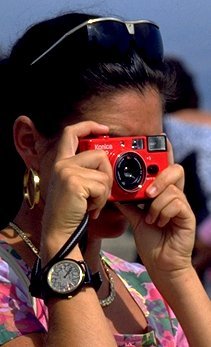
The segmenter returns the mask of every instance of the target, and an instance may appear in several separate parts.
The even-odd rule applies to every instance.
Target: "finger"
[[[66,174],[69,174],[70,177],[77,177],[85,182],[87,182],[86,185],[88,186],[93,182],[94,185],[101,184],[103,184],[106,188],[107,186],[107,196],[111,194],[110,193],[112,187],[113,181],[106,172],[99,171],[90,169],[86,169],[79,167],[76,166],[76,167],[67,170],[70,171]],[[70,172],[71,170],[71,174]]]
[[[65,127],[60,141],[58,147],[57,152],[56,161],[59,160],[71,157],[71,156],[75,155],[78,145],[78,138],[85,137],[91,134],[96,135],[108,134],[109,129],[107,126],[91,121],[85,121],[74,125],[68,126]]]
[[[185,202],[185,204],[188,204],[185,196],[181,190],[172,184],[171,186],[167,186],[169,187],[157,197],[155,198],[151,204],[149,209],[145,220],[148,224],[152,224],[156,222],[162,212],[172,201],[177,200]]]
[[[97,180],[87,178],[86,176],[78,174],[78,170],[70,175],[69,169],[64,168],[61,173],[61,179],[54,184],[50,192],[50,199],[49,201],[51,206],[57,206],[56,213],[58,214],[64,215],[66,210],[68,215],[73,216],[75,211],[78,216],[80,210],[80,213],[83,214],[88,210],[102,209],[106,202],[110,194],[110,189],[108,185],[108,179],[106,174],[101,173],[97,178]]]
[[[158,174],[153,183],[147,187],[146,192],[146,193],[150,198],[154,198],[159,194],[165,190],[169,185],[174,185],[183,191],[184,187],[184,170],[182,166],[178,164],[174,164],[169,166]]]
[[[79,187],[83,187],[84,188],[75,189],[76,196],[79,196],[79,199],[83,199],[87,201],[87,210],[88,212],[92,211],[96,212],[92,214],[92,218],[96,218],[98,217],[100,212],[105,205],[108,198],[110,194],[110,190],[107,184],[101,178],[101,181],[89,180],[82,178],[76,177],[79,182]]]
[[[74,157],[63,160],[58,161],[55,166],[59,172],[60,168],[62,171],[65,167],[69,171],[69,175],[74,174],[72,173],[80,174],[85,176],[89,175],[90,179],[92,179],[101,173],[105,173],[108,177],[108,184],[111,189],[113,182],[113,170],[107,155],[105,151],[101,150],[91,150],[82,152],[74,156]]]
[[[163,208],[159,215],[157,222],[157,226],[161,228],[167,225],[171,219],[176,218],[177,218],[177,223],[178,227],[182,222],[181,228],[190,228],[190,223],[191,215],[189,206],[183,201],[179,199],[175,198],[175,199],[171,201],[168,205]]]
[[[174,158],[173,149],[171,143],[167,137],[167,144],[168,156],[168,160],[169,164],[174,164]]]

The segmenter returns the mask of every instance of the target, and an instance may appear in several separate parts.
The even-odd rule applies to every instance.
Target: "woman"
[[[101,251],[101,239],[108,237],[116,238],[125,231],[129,221],[133,226],[138,252],[142,258],[144,250],[156,257],[161,275],[165,272],[163,268],[162,252],[168,252],[168,240],[163,236],[170,235],[180,238],[185,232],[189,248],[193,247],[195,220],[183,192],[184,179],[181,167],[172,163],[172,151],[169,144],[169,166],[157,175],[154,182],[146,188],[145,197],[151,201],[149,208],[138,207],[110,202],[114,175],[110,160],[104,149],[79,151],[81,139],[106,135],[113,137],[132,137],[161,135],[162,131],[162,118],[164,102],[170,88],[162,57],[162,43],[158,27],[147,21],[125,23],[117,19],[96,19],[86,22],[95,16],[80,14],[67,14],[34,26],[19,40],[2,66],[6,74],[2,112],[1,137],[4,147],[13,133],[15,149],[23,161],[4,155],[7,179],[11,171],[18,178],[18,168],[14,170],[15,160],[18,164],[21,173],[26,166],[24,181],[24,199],[12,222],[6,220],[14,214],[19,203],[19,190],[12,204],[10,194],[9,212],[5,210],[5,225],[1,233],[1,344],[5,346],[106,346],[188,346],[187,341],[175,316],[152,283],[145,269],[139,264],[131,264]],[[153,241],[154,233],[159,237],[159,242],[166,242],[166,250],[157,248]],[[88,213],[89,218],[85,241],[73,240],[73,236],[84,234]],[[62,247],[71,241],[71,245],[62,259],[58,255]],[[35,298],[32,303],[27,283],[30,278],[30,291]],[[38,258],[38,270],[30,271]],[[130,179],[132,174],[125,168],[124,175]]]

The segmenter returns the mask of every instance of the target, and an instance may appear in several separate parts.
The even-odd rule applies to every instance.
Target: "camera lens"
[[[122,189],[129,191],[133,191],[139,189],[139,185],[141,185],[145,179],[146,173],[145,165],[142,159],[137,153],[132,152],[128,152],[119,156],[116,163],[115,170],[115,177],[117,182]]]

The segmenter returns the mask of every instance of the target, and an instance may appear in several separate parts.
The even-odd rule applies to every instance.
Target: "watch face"
[[[70,293],[74,291],[83,281],[85,275],[83,270],[81,266],[75,261],[70,260],[66,259],[68,260],[63,260],[53,265],[50,269],[47,276],[47,280],[48,284],[52,290],[58,293],[63,294]]]

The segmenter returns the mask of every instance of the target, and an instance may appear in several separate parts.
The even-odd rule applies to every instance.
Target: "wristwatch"
[[[46,300],[51,297],[70,298],[76,294],[83,286],[88,285],[92,286],[92,275],[85,261],[78,261],[71,259],[64,259],[54,264],[48,269],[43,273],[42,280],[42,296],[44,300]]]
[[[100,272],[92,274],[85,261],[77,261],[69,258],[58,261],[54,263],[47,264],[42,270],[41,267],[41,262],[39,257],[37,262],[36,262],[31,274],[31,282],[29,288],[29,290],[32,296],[43,299],[45,301],[52,297],[59,298],[70,298],[76,294],[84,286],[88,285],[93,287],[97,291],[100,287],[102,283],[102,278]]]
[[[76,294],[83,286],[88,285],[92,286],[97,291],[100,287],[102,283],[102,278],[99,271],[93,274],[92,274],[85,261],[77,261],[73,259],[65,258],[65,257],[80,241],[86,230],[88,219],[88,214],[86,213],[80,224],[62,247],[46,265],[43,268],[41,262],[41,257],[38,256],[32,269],[29,288],[30,294],[34,297],[44,299],[45,303],[50,297],[69,298]]]

